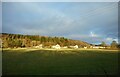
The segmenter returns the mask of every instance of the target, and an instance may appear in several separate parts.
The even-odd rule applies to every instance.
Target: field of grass
[[[3,62],[2,60],[3,64],[2,68],[3,70],[3,75],[106,75],[104,74],[112,75],[117,74],[118,70],[118,53],[117,51],[113,51],[95,50],[34,50],[28,51],[24,49],[22,50],[3,50],[2,56]]]

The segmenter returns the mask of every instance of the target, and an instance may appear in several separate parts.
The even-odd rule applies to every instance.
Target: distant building
[[[76,46],[68,46],[71,48],[77,49],[78,47],[78,45],[74,45]]]
[[[62,47],[65,48],[69,48],[66,46]]]
[[[78,45],[75,45],[74,48],[77,49],[78,47]]]
[[[51,47],[55,49],[60,49],[61,48],[59,44],[55,45]]]
[[[85,49],[87,49],[86,45],[84,48]]]

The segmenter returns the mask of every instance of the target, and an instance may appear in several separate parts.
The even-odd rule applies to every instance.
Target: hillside
[[[55,37],[45,36],[33,35],[29,35],[15,34],[2,33],[0,37],[1,39],[2,37],[2,47],[5,48],[10,48],[8,47],[12,48],[17,47],[15,48],[20,47],[31,47],[36,46],[42,44],[43,44],[44,47],[48,47],[49,48],[53,45],[59,44],[61,47],[65,46],[78,45],[79,47],[90,46],[90,44],[89,43],[77,40],[70,39],[62,37]]]

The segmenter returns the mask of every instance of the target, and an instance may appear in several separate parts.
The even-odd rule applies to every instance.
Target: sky
[[[108,44],[110,44],[113,40],[118,41],[118,3],[116,2],[3,2],[2,5],[2,32],[5,33],[24,34],[34,35],[53,36],[64,37],[72,39],[84,41],[93,44],[98,44],[102,42],[103,41],[107,43]]]

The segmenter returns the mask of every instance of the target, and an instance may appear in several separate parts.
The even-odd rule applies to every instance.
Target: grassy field
[[[94,50],[33,50],[21,49],[17,50],[13,50],[9,49],[10,50],[3,50],[2,56],[3,62],[3,75],[106,75],[104,74],[112,75],[117,74],[118,68],[118,51],[114,51]]]

